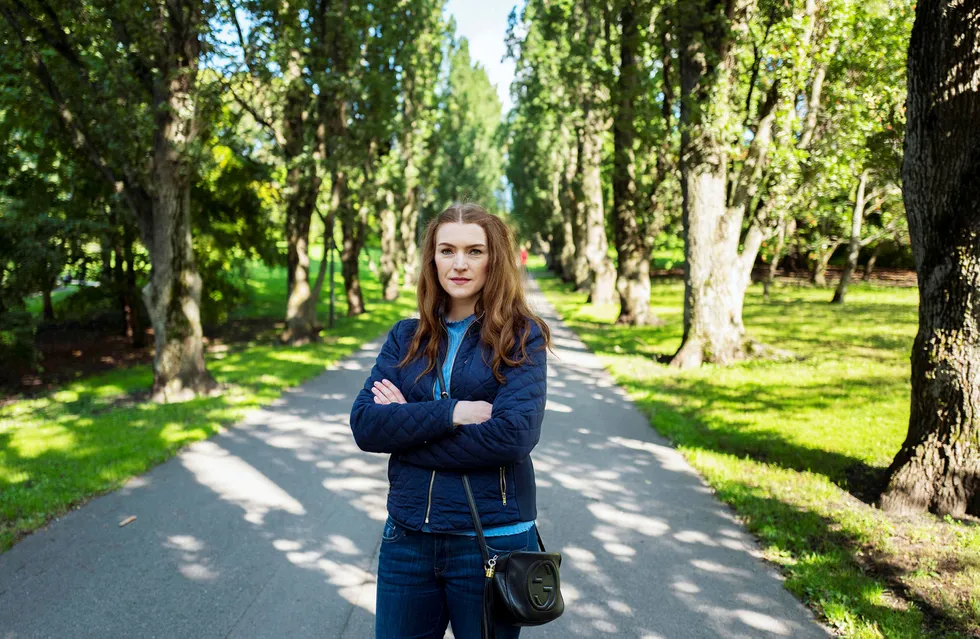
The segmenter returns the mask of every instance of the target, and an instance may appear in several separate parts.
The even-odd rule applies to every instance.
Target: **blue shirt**
[[[468,328],[475,319],[475,315],[472,314],[466,318],[452,322],[446,321],[449,340],[446,358],[443,367],[443,374],[447,385],[447,389],[441,389],[437,381],[433,391],[434,398],[438,399],[440,390],[447,390],[451,383],[451,375],[455,357],[464,336]],[[487,537],[512,535],[528,531],[534,524],[533,520],[485,529],[483,534]],[[469,536],[476,536],[475,530],[458,533]],[[424,524],[421,530],[425,532],[431,532],[428,525]]]

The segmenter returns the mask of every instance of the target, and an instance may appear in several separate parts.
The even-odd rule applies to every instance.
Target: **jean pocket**
[[[509,535],[487,537],[486,542],[488,550],[491,556],[495,554],[501,554],[516,551],[524,551],[528,549],[529,545],[529,537],[530,531]]]
[[[389,517],[386,521],[382,536],[382,541],[390,543],[401,539],[405,534],[405,529]]]

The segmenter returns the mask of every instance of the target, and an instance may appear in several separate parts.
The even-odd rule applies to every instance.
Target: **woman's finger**
[[[387,404],[391,402],[388,399],[382,392],[378,387],[372,387],[372,392],[375,396],[375,402],[382,404]]]
[[[385,379],[383,382],[390,391],[389,396],[394,401],[398,403],[406,403],[406,401],[400,390],[390,381]]]
[[[390,389],[385,385],[381,382],[375,382],[375,388],[390,402],[395,400],[394,396]]]

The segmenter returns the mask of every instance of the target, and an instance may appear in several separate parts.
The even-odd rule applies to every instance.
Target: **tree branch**
[[[118,179],[115,172],[103,156],[81,119],[75,116],[50,72],[37,52],[25,36],[22,27],[10,7],[6,4],[0,7],[0,11],[13,29],[26,54],[34,66],[36,75],[40,83],[56,106],[57,119],[69,137],[73,146],[89,160],[113,192],[119,194],[125,199],[146,237],[152,228],[147,202],[149,198],[144,190],[133,180],[128,172],[124,171],[122,179]]]
[[[778,80],[772,84],[767,93],[766,100],[760,108],[760,119],[745,160],[734,182],[734,187],[729,206],[733,208],[740,208],[746,206],[758,190],[759,179],[764,168],[767,155],[772,139],[772,131],[775,118],[775,107],[778,101],[780,84]]]
[[[238,104],[250,114],[257,123],[265,128],[271,133],[276,144],[282,152],[285,148],[287,142],[280,132],[274,124],[261,116],[253,106],[251,105],[236,92],[232,84],[222,76],[218,76],[221,83],[227,89]]]

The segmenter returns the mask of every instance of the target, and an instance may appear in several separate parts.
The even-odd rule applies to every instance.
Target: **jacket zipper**
[[[431,474],[427,500],[427,505],[425,517],[425,524],[429,524],[432,500],[432,494],[436,472],[434,469]],[[450,380],[448,384],[450,387],[456,357],[459,349],[458,349],[453,355],[450,370]],[[470,327],[474,324],[476,320],[473,321],[466,328],[461,339],[460,347],[462,345],[462,341],[466,336]],[[449,388],[441,389],[449,396]]]
[[[506,484],[505,467],[501,466],[500,469],[500,482],[502,501],[502,503],[505,507],[507,502],[506,497]]]
[[[431,507],[432,495],[433,487],[436,474],[436,471],[433,470],[431,475],[428,493],[427,510],[426,508],[425,523],[427,524],[429,523],[429,519]]]

